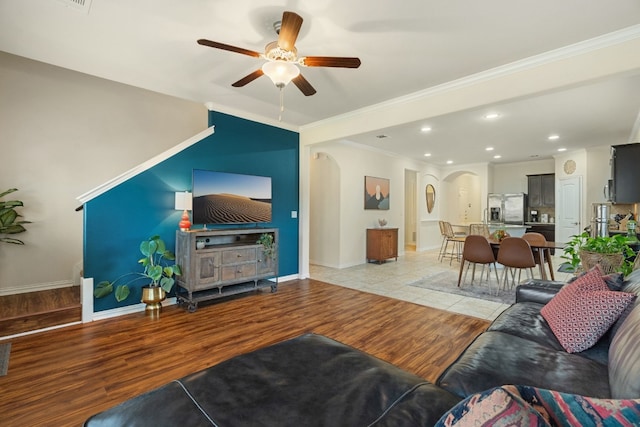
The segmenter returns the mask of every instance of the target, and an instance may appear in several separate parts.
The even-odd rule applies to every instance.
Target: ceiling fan
[[[301,16],[293,12],[285,11],[281,20],[273,24],[278,36],[278,40],[267,44],[263,53],[205,39],[198,39],[198,44],[267,60],[260,68],[232,84],[233,87],[242,87],[265,74],[272,80],[276,87],[283,89],[291,80],[306,97],[315,94],[316,90],[302,75],[297,65],[309,67],[325,67],[358,68],[362,62],[356,57],[341,57],[311,56],[299,57],[295,45],[303,20]]]

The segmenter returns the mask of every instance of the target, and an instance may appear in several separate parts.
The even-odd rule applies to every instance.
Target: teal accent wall
[[[138,248],[141,241],[156,234],[165,240],[169,249],[175,252],[175,232],[182,213],[174,209],[174,192],[191,190],[192,169],[200,169],[268,176],[272,177],[272,222],[261,226],[279,228],[279,275],[284,276],[298,274],[298,218],[291,218],[291,211],[299,211],[299,133],[293,132],[216,112],[209,112],[209,125],[215,125],[215,133],[144,172],[89,201],[84,206],[84,277],[93,277],[95,285],[105,280],[113,280],[128,273],[143,271],[137,261],[141,256]],[[140,303],[142,282],[132,284],[132,294],[123,303],[117,303],[113,294],[94,301],[94,312]]]

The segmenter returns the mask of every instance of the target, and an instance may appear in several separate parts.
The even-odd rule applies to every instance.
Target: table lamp
[[[183,212],[179,225],[180,230],[185,231],[190,231],[191,224],[188,211],[192,209],[192,194],[187,191],[182,192],[175,192],[175,210],[182,210]]]

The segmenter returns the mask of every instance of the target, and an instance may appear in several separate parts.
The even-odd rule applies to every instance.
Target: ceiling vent
[[[92,0],[57,0],[61,3],[62,3],[71,8],[80,11],[82,11],[88,14],[91,6]]]

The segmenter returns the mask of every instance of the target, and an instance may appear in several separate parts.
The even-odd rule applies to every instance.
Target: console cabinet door
[[[273,257],[266,255],[264,251],[259,249],[258,251],[257,268],[257,275],[263,275],[271,273],[275,273],[275,263]]]
[[[220,263],[221,255],[219,251],[214,251],[196,255],[195,264],[196,289],[206,288],[206,286],[220,281]]]

